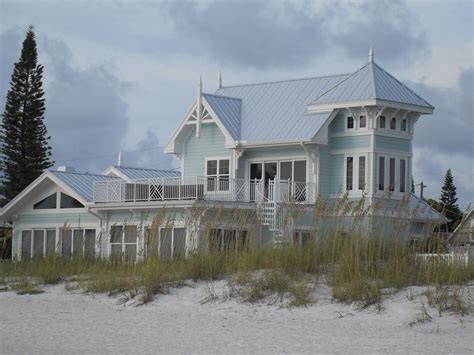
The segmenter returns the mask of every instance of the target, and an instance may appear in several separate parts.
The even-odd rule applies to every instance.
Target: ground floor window
[[[209,249],[211,252],[216,251],[225,251],[227,250],[240,251],[248,248],[248,234],[246,230],[226,229],[210,229],[209,234]]]
[[[74,256],[78,256],[95,257],[96,233],[96,229],[74,228],[61,228],[61,252],[62,256],[69,257]]]
[[[40,257],[52,255],[55,253],[56,245],[56,231],[55,227],[50,229],[38,229],[22,230],[21,235],[21,258],[27,259],[33,257]]]
[[[168,227],[162,228],[147,228],[145,235],[145,248],[147,256],[159,255],[161,259],[167,260],[175,258],[184,258],[186,249],[186,228],[180,227],[172,228]]]
[[[136,225],[127,225],[125,226],[112,226],[110,232],[110,255],[113,257],[125,257],[134,261],[136,260],[137,254],[138,229]]]
[[[308,231],[294,231],[293,236],[293,244],[295,245],[306,246],[312,243],[313,243],[314,239],[312,234]]]

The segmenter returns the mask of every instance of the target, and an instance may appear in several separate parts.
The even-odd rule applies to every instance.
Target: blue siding
[[[375,138],[375,149],[382,149],[388,151],[393,151],[411,153],[410,139],[406,139],[376,135]]]
[[[343,132],[345,127],[345,116],[342,114],[338,114],[333,120],[329,126],[329,132],[332,133],[339,132]]]
[[[205,175],[205,160],[207,157],[220,156],[231,156],[231,150],[225,148],[225,137],[217,126],[213,123],[211,124],[205,124],[201,125],[200,136],[201,137],[197,138],[194,130],[193,131],[185,143],[184,164],[184,176],[201,176]]]
[[[326,197],[332,194],[340,193],[342,191],[343,183],[344,161],[344,155],[340,154],[335,155],[329,154],[329,148],[326,146],[320,146],[320,185],[320,195]]]
[[[337,137],[330,137],[330,145],[332,150],[336,150],[349,149],[347,150],[355,149],[359,149],[370,148],[370,135],[365,135],[363,136],[359,136]]]
[[[90,214],[86,213],[57,213],[52,214],[40,214],[20,215],[18,222],[19,225],[26,224],[42,225],[42,226],[63,224],[67,223],[71,226],[77,226],[84,223],[98,223],[99,220],[94,216]]]

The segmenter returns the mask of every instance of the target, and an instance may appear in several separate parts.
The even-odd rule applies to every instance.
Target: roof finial
[[[372,63],[374,59],[374,54],[372,46],[371,46],[369,50],[369,63]]]
[[[200,97],[202,93],[202,78],[200,74],[198,84],[198,97]]]
[[[222,75],[220,70],[219,69],[218,76],[218,89],[222,88]]]
[[[122,164],[122,151],[120,149],[118,156],[117,161],[117,165],[119,168]]]

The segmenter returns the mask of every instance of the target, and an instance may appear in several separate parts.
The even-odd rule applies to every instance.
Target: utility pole
[[[420,199],[424,200],[423,199],[423,196],[424,188],[429,187],[422,182],[420,182],[420,183],[415,186],[420,186]]]

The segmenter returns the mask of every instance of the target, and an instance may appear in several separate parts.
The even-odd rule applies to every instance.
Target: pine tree
[[[8,202],[41,174],[43,170],[52,166],[51,158],[51,149],[46,127],[44,123],[45,102],[42,84],[43,66],[37,63],[37,50],[33,26],[30,26],[27,31],[19,60],[14,66],[14,70],[10,83],[11,87],[7,94],[5,107],[0,128],[0,153],[1,157],[0,166],[3,177],[3,185],[5,197]]]
[[[451,220],[447,224],[447,231],[452,232],[459,222],[462,217],[462,214],[457,204],[456,189],[454,184],[454,180],[452,174],[451,169],[448,169],[445,175],[444,179],[444,183],[441,190],[440,204],[442,207],[444,216]]]

